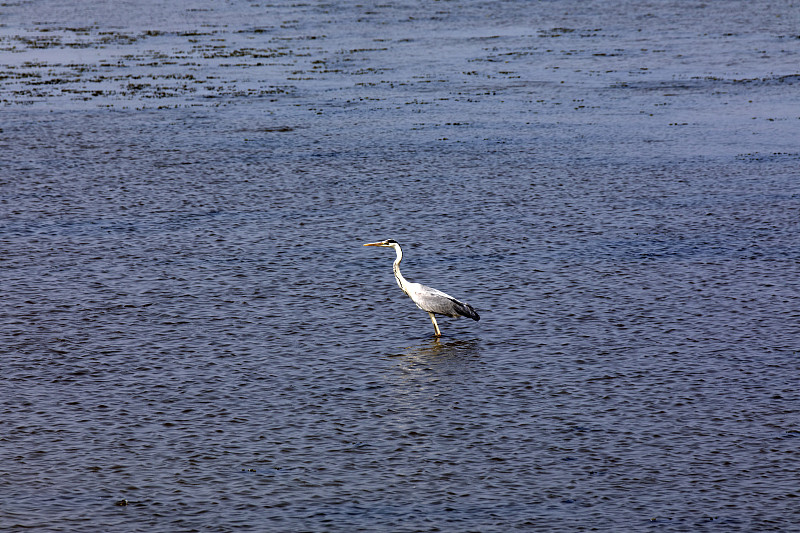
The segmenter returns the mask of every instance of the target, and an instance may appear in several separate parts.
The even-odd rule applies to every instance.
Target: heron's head
[[[392,247],[400,245],[395,240],[391,239],[388,239],[378,242],[364,244],[364,246],[371,246],[388,247]]]

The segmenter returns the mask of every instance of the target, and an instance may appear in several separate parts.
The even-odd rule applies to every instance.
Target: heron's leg
[[[441,332],[438,325],[436,320],[434,314],[429,312],[429,315],[435,329],[435,334],[436,338],[441,336]]]

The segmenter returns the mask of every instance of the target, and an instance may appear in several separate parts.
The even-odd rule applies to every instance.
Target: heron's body
[[[398,285],[404,293],[410,297],[418,307],[428,313],[435,329],[436,336],[442,336],[435,318],[436,314],[452,317],[465,316],[477,321],[480,319],[479,315],[470,305],[436,289],[417,283],[407,281],[400,272],[399,265],[403,257],[402,249],[396,241],[389,239],[380,242],[364,244],[366,246],[393,247],[396,252],[396,258],[393,265],[393,271]]]

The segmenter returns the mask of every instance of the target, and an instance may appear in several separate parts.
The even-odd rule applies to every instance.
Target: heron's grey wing
[[[470,305],[460,301],[449,295],[436,289],[418,284],[414,284],[419,286],[415,288],[413,299],[418,306],[425,311],[452,317],[465,316],[479,321],[479,316]]]
[[[414,288],[413,300],[420,308],[426,311],[449,316],[453,315],[453,298],[444,292],[422,285],[417,284]]]

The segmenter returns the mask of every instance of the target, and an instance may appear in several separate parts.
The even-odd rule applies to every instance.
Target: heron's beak
[[[365,246],[383,246],[383,243],[381,242],[376,242],[374,243],[369,243],[362,245]]]

